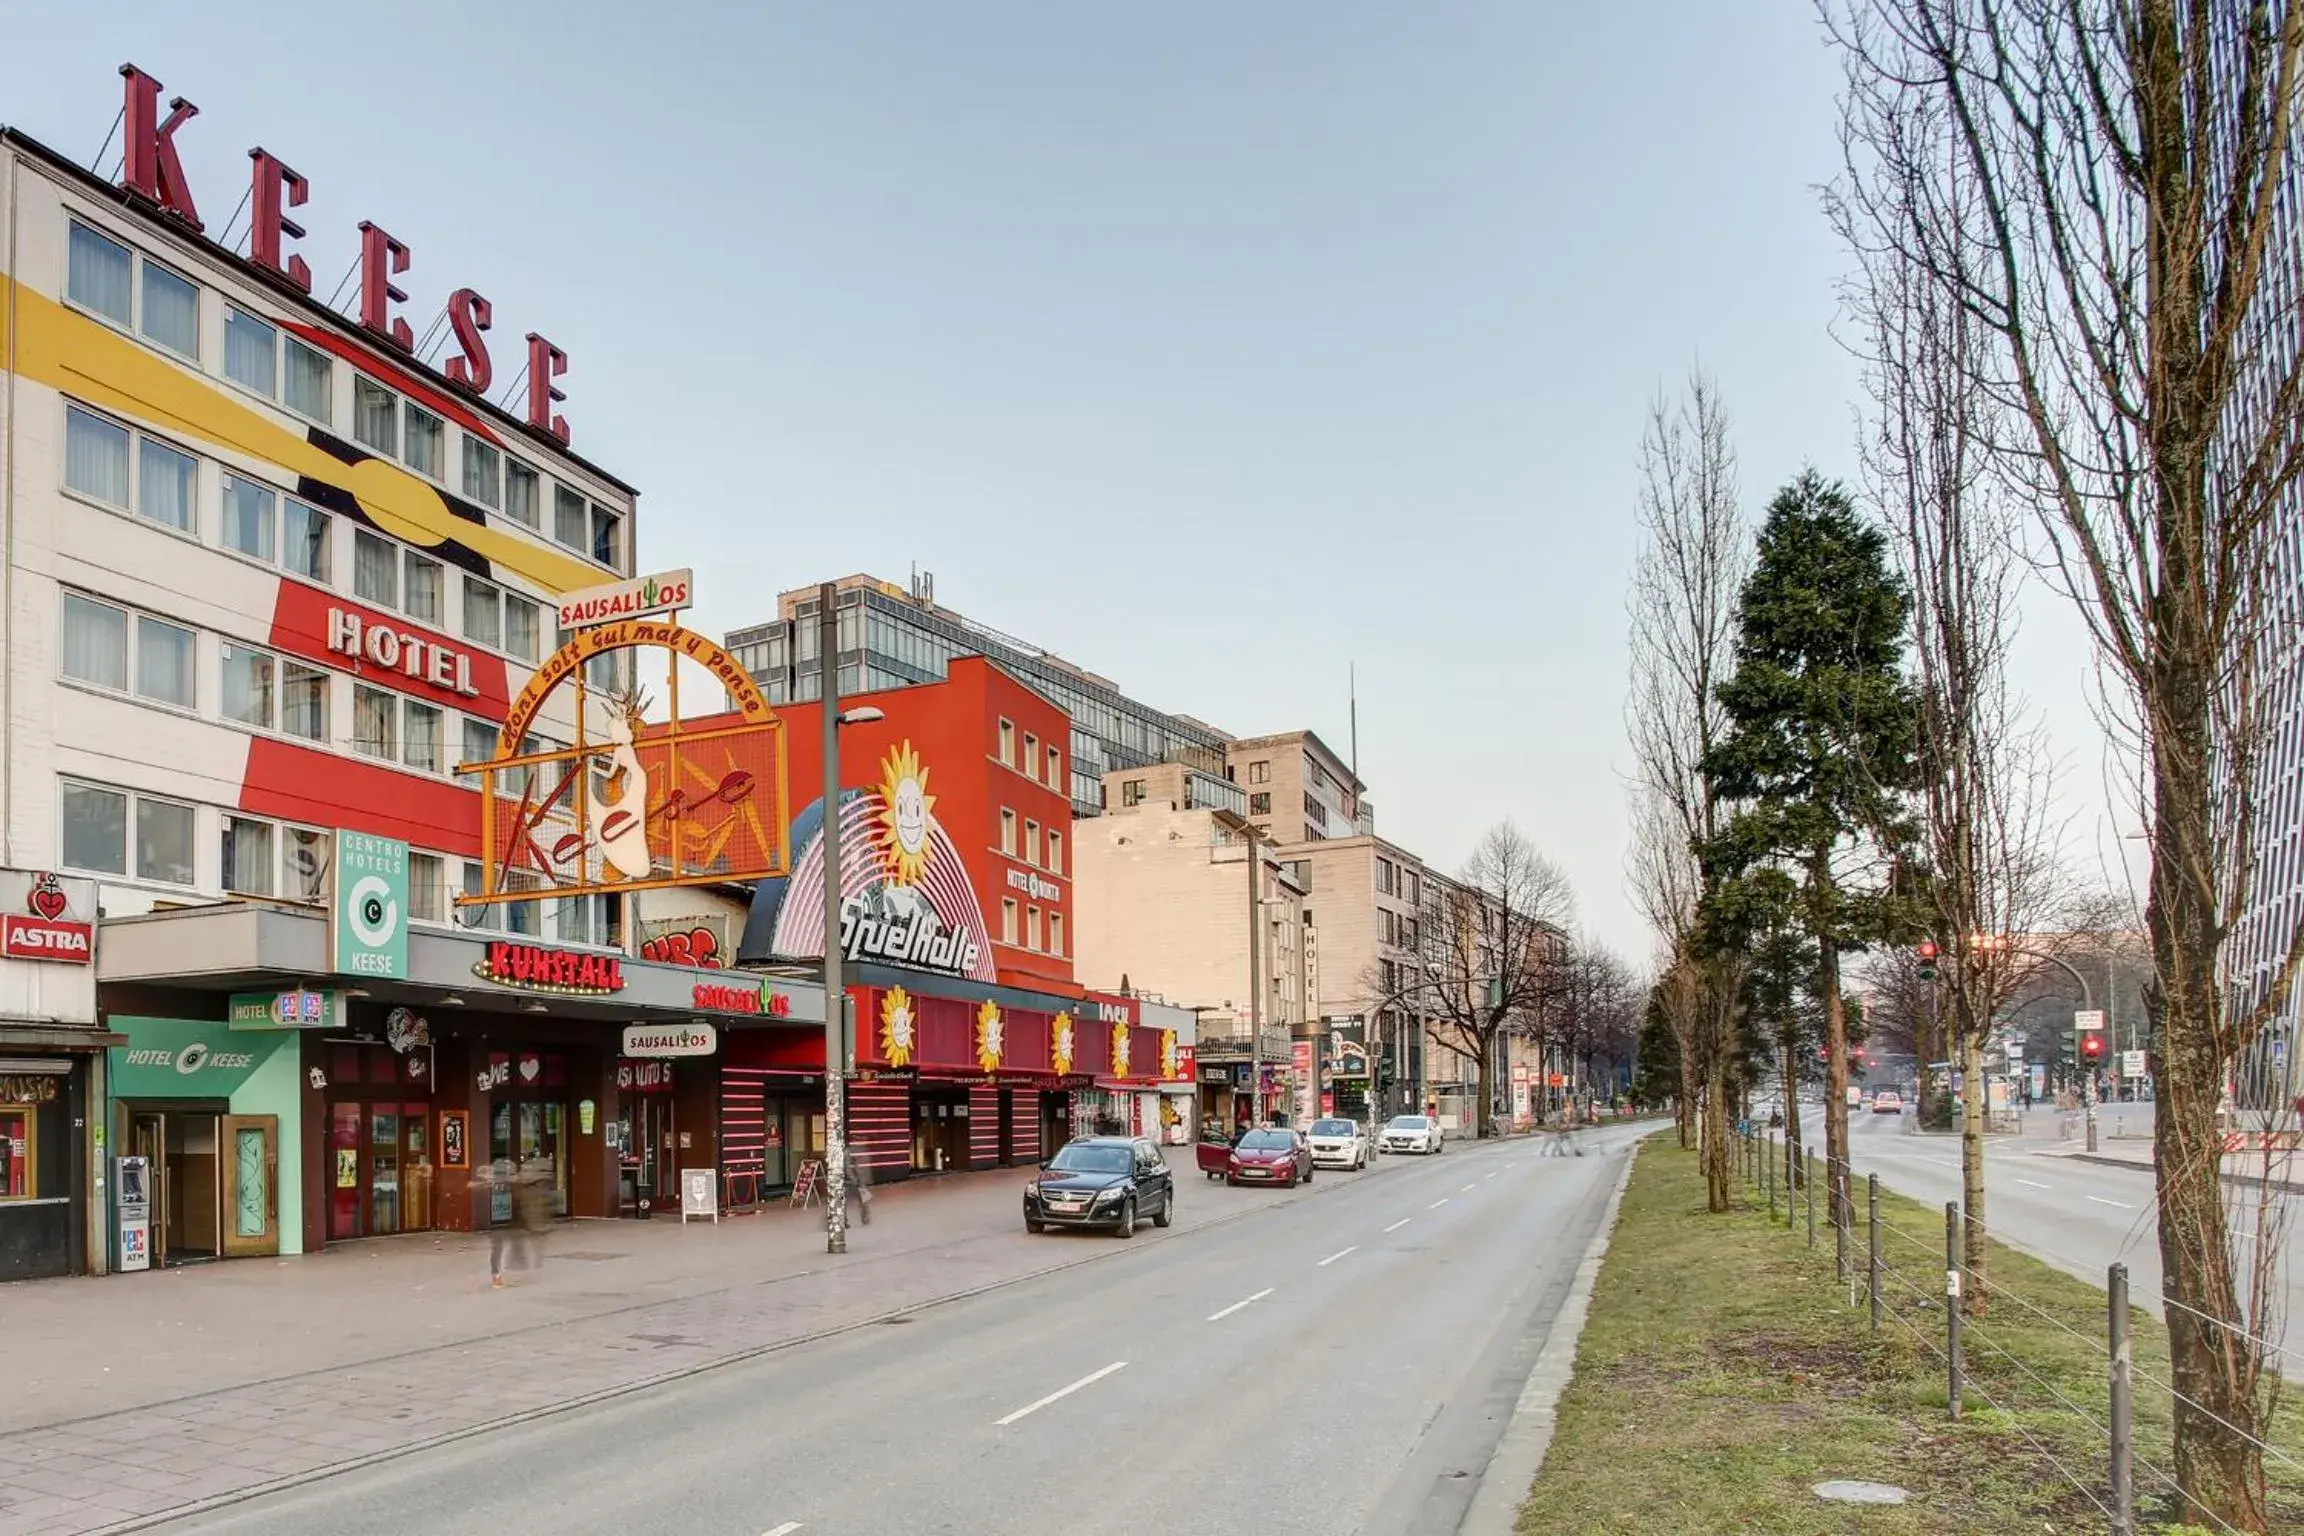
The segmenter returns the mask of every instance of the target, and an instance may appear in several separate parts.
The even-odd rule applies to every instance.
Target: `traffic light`
[[[2101,1059],[2104,1049],[2103,1039],[2100,1033],[2091,1031],[2083,1034],[2080,1047],[2082,1056],[2092,1064]]]
[[[1922,940],[1917,951],[1919,960],[1918,977],[1924,981],[1934,981],[1937,976],[1937,966],[1938,946],[1933,940]]]

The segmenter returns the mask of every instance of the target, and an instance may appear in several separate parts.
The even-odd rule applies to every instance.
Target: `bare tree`
[[[1413,959],[1377,980],[1378,1007],[1398,1007],[1425,1021],[1428,1036],[1468,1064],[1478,1135],[1494,1134],[1494,1094],[1490,1077],[1499,1037],[1513,1029],[1535,1033],[1553,1008],[1568,957],[1566,933],[1575,906],[1569,881],[1512,822],[1491,826],[1455,878],[1439,886],[1437,901],[1417,924]]]
[[[2295,222],[2304,59],[2304,3],[2294,0],[2215,4],[2149,0],[1822,0],[1846,63],[1847,191],[1897,253],[1979,324],[1994,342],[1983,382],[2024,424],[1999,456],[2002,469],[2041,507],[2060,573],[2122,685],[2140,737],[2151,857],[2145,920],[2157,973],[2157,1194],[2176,1403],[2175,1478],[2201,1512],[2236,1528],[2267,1529],[2261,1442],[2272,1386],[2256,1336],[2271,1298],[2270,1275],[2236,1253],[2220,1177],[2219,1100],[2232,1067],[2285,1010],[2304,951],[2304,923],[2247,935],[2261,968],[2236,985],[2226,945],[2249,914],[2278,603],[2272,555],[2304,468],[2304,350],[2297,347],[2304,250]]]
[[[1633,756],[1633,847],[1629,879],[1663,954],[1656,998],[1679,1047],[1683,1145],[1695,1110],[1711,1211],[1726,1211],[1733,1195],[1727,1125],[1729,1084],[1740,1044],[1737,1010],[1742,981],[1740,960],[1699,943],[1698,916],[1705,879],[1695,850],[1716,838],[1725,812],[1702,765],[1726,729],[1717,689],[1733,669],[1737,597],[1752,562],[1751,530],[1742,512],[1728,416],[1714,382],[1697,370],[1678,405],[1660,399],[1653,405],[1640,447],[1637,513],[1643,543],[1633,571],[1627,729]]]
[[[1605,1079],[1612,1095],[1635,1051],[1645,992],[1622,957],[1593,934],[1581,934],[1573,940],[1553,994],[1546,1032],[1573,1066],[1572,1081],[1582,1091],[1591,1092]]]
[[[1991,336],[1953,294],[1908,258],[1899,236],[1911,214],[1891,198],[1827,194],[1828,211],[1859,262],[1846,299],[1858,326],[1869,401],[1863,453],[1870,497],[1885,525],[1913,602],[1912,652],[1918,675],[1920,780],[1916,852],[1924,867],[1907,875],[1919,925],[1942,949],[1938,970],[1946,1044],[1968,1087],[1961,1099],[1964,1310],[1979,1315],[1988,1305],[1984,1144],[1988,1123],[1983,1054],[2001,1007],[2033,964],[2013,938],[2033,931],[2055,900],[2060,848],[2050,817],[2054,765],[2036,715],[2014,695],[2007,672],[2018,630],[2024,521],[1994,469],[1993,442],[2007,422],[1983,383]],[[1895,126],[1905,143],[1944,139],[1923,119],[1942,108],[1924,97],[1899,103],[1908,120]],[[1964,208],[1943,228],[1942,241],[1973,240],[1979,221]],[[1954,261],[1973,266],[1980,251],[1953,251]]]

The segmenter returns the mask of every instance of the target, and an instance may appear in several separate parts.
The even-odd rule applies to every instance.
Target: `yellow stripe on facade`
[[[277,423],[199,376],[154,355],[115,330],[11,281],[0,282],[0,328],[8,324],[13,303],[18,373],[74,398],[176,438],[251,459],[336,487],[353,497],[381,530],[425,548],[454,541],[553,595],[599,583],[603,573],[566,555],[455,515],[435,488],[388,460],[369,458],[352,465],[311,444],[300,431]]]

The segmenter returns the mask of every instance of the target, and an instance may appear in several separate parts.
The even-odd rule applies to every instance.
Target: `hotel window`
[[[270,823],[229,815],[224,818],[221,836],[221,872],[223,889],[234,894],[269,897],[274,894],[276,873],[273,858],[274,829]]]
[[[1271,811],[1271,794],[1268,790],[1249,794],[1249,811],[1251,815],[1260,816],[1269,815]]]
[[[509,517],[532,529],[538,528],[540,520],[540,476],[535,469],[516,460],[507,459],[505,467],[506,480],[504,509]]]
[[[579,553],[587,551],[590,547],[587,505],[581,494],[564,485],[555,485],[554,538],[560,544]]]
[[[1001,916],[1002,923],[1001,942],[1011,945],[1016,944],[1018,936],[1018,904],[1013,898],[1003,898]]]
[[[463,578],[463,633],[469,640],[494,648],[501,648],[503,641],[502,609],[503,597],[499,589],[467,573]]]
[[[1026,935],[1025,948],[1036,951],[1041,949],[1041,909],[1035,905],[1026,909]]]
[[[592,556],[595,561],[614,570],[622,570],[621,549],[621,518],[613,509],[594,503],[591,508]]]
[[[330,520],[328,514],[288,497],[283,504],[281,550],[284,569],[323,585],[329,583],[332,564],[330,558]]]
[[[281,729],[284,733],[317,742],[326,742],[329,737],[329,674],[288,660],[283,664]]]
[[[445,480],[445,443],[444,424],[440,417],[410,402],[404,402],[405,445],[403,461],[409,468],[434,480]]]
[[[130,508],[130,435],[126,429],[74,407],[67,407],[65,483],[67,488],[124,510]]]
[[[398,458],[399,400],[391,393],[363,376],[354,375],[354,436],[356,441],[387,457]]]
[[[225,313],[224,346],[224,372],[229,379],[270,400],[278,395],[278,331],[274,326],[240,309],[227,305]]]
[[[539,658],[540,610],[536,604],[507,594],[504,599],[504,650],[516,658],[532,664]]]
[[[194,808],[188,804],[68,781],[61,784],[63,862],[66,866],[100,874],[133,875],[140,879],[183,885],[193,884],[192,856]],[[129,828],[135,827],[133,864],[130,857]]]
[[[1025,822],[1025,833],[1022,854],[1024,860],[1028,865],[1037,864],[1040,841],[1040,824],[1032,819]]]
[[[501,911],[493,906],[477,906],[456,910],[456,920],[460,925],[479,930],[501,929],[502,925]],[[462,865],[461,883],[458,894],[477,895],[484,891],[482,864],[474,861],[464,861]]]
[[[226,473],[222,478],[223,500],[223,542],[229,548],[268,563],[274,561],[277,518],[277,498],[274,492],[259,484]]]
[[[431,773],[442,772],[443,732],[442,710],[411,698],[403,702],[403,760],[407,766]]]
[[[329,834],[321,830],[290,825],[282,827],[282,884],[279,893],[286,899],[305,902],[318,902],[325,898],[328,866]]]
[[[194,284],[146,258],[142,264],[141,304],[141,333],[155,344],[197,362],[199,290]]]
[[[437,626],[441,625],[443,618],[443,576],[441,563],[410,551],[403,551],[404,586],[402,607],[411,619]]]
[[[400,549],[389,541],[363,529],[356,529],[354,535],[354,593],[363,600],[396,610],[399,606]]]
[[[269,730],[277,723],[279,661],[273,654],[228,642],[220,646],[221,710],[225,720]]]
[[[333,360],[326,354],[290,338],[284,338],[284,382],[283,401],[291,409],[324,425],[332,421],[332,385],[334,370]]]
[[[133,278],[133,257],[128,247],[77,223],[71,224],[69,237],[67,295],[73,302],[106,317],[125,328],[132,326]]]
[[[1039,747],[1038,738],[1030,733],[1026,733],[1023,739],[1024,744],[1021,766],[1025,775],[1036,780],[1039,769]]]
[[[355,684],[353,691],[354,712],[353,731],[353,749],[364,755],[390,760],[398,756],[397,728],[398,696],[390,692]]]
[[[1001,844],[1001,851],[1005,854],[1012,856],[1016,854],[1017,830],[1017,818],[1013,810],[1004,808],[1000,812]]]
[[[997,736],[998,759],[1002,764],[1014,767],[1015,763],[1015,743],[1016,729],[1013,723],[1005,719],[998,721]]]
[[[1061,913],[1051,912],[1048,917],[1048,952],[1054,956],[1061,956],[1065,953],[1064,942],[1064,919]]]
[[[501,507],[502,499],[502,456],[497,449],[467,432],[462,438],[462,486],[464,495],[491,508]]]
[[[1047,850],[1046,867],[1053,873],[1061,874],[1063,870],[1063,855],[1064,835],[1059,831],[1052,828],[1047,832]]]
[[[137,487],[137,510],[142,517],[187,532],[193,531],[198,462],[193,457],[150,438],[140,438],[138,446]]]
[[[1256,760],[1248,764],[1248,783],[1253,784],[1262,784],[1270,781],[1270,762],[1266,760]]]
[[[63,677],[119,692],[127,692],[129,672],[130,622],[128,611],[72,593],[63,593],[61,667]]]
[[[445,860],[439,855],[410,851],[408,872],[410,921],[439,924],[447,921]]]

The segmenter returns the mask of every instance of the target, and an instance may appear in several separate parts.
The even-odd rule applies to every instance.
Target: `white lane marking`
[[[995,1421],[996,1427],[1004,1427],[1124,1368],[1129,1362],[1117,1361]]]
[[[802,1523],[797,1521],[788,1521],[765,1532],[763,1536],[788,1536],[802,1529]]]
[[[2052,1186],[2039,1182],[2021,1178],[2017,1178],[2015,1182],[2037,1189],[2049,1190]]]
[[[1410,1224],[1413,1218],[1403,1218],[1382,1230],[1386,1235]]]
[[[2133,1205],[2092,1195],[2086,1197],[2089,1201],[2125,1210],[2133,1209]]]
[[[1206,1322],[1215,1322],[1273,1294],[1275,1288],[1267,1288],[1241,1301],[1220,1310],[1207,1318]]]
[[[1497,1176],[1497,1172],[1493,1171],[1485,1176],[1485,1180],[1491,1180]]]
[[[1450,1197],[1444,1196],[1430,1205],[1427,1209],[1437,1209],[1449,1203]]]
[[[1346,1256],[1356,1250],[1356,1244],[1341,1250],[1319,1261],[1316,1267],[1324,1267]]]

